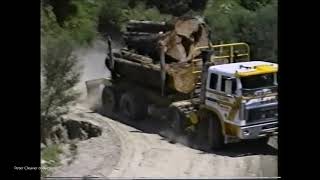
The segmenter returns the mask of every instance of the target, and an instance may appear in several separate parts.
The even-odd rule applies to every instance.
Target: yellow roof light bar
[[[265,74],[272,73],[276,73],[278,71],[278,67],[271,65],[261,65],[253,67],[250,71],[242,72],[237,71],[236,74],[237,77],[245,77],[255,75]]]

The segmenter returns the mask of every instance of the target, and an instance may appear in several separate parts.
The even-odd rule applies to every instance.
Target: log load
[[[165,22],[144,21],[131,20],[127,23],[126,30],[129,32],[145,32],[152,33],[165,32],[173,29],[174,28],[172,24]]]
[[[135,82],[147,86],[158,88],[160,92],[163,77],[162,68],[160,67],[165,67],[165,89],[186,94],[193,92],[198,76],[197,78],[193,72],[194,68],[191,61],[196,56],[200,55],[200,51],[194,51],[194,47],[207,46],[209,41],[208,36],[209,31],[204,23],[199,18],[178,18],[168,22],[134,21],[133,20],[129,22],[126,28],[127,31],[123,34],[124,39],[128,47],[123,49],[116,53],[112,53],[114,58],[114,68],[112,71],[117,74],[123,79]],[[160,56],[161,48],[162,46],[165,57],[164,66],[160,66]]]
[[[196,56],[200,54],[200,52],[192,52],[194,47],[207,46],[209,42],[208,37],[209,32],[207,27],[203,21],[199,18],[189,17],[188,18],[184,17],[185,18],[176,18],[169,22],[136,21],[129,21],[127,26],[123,36],[128,49],[134,49],[137,53],[155,58],[159,58],[159,45],[162,45],[166,47],[166,52],[167,59],[176,62],[187,62],[192,59],[192,55]]]
[[[160,93],[161,83],[161,69],[160,64],[155,64],[144,61],[137,61],[133,59],[124,58],[120,58],[119,54],[115,55],[114,59],[115,63],[113,71],[117,73],[122,78],[128,81],[136,82],[143,85],[148,86],[155,88],[158,88]],[[166,89],[169,90],[178,92],[186,94],[191,92],[195,87],[194,85],[195,77],[192,72],[192,67],[190,63],[173,63],[165,65],[167,75],[166,84]]]

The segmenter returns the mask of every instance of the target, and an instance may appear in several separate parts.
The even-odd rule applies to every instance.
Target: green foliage
[[[225,43],[236,42],[247,42],[251,47],[252,58],[273,61],[277,61],[277,1],[273,1],[269,4],[262,6],[254,12],[240,5],[242,1],[226,0],[210,0],[204,13],[204,14],[212,31],[212,39],[214,44],[217,44],[221,42]]]
[[[256,30],[254,35],[255,39],[252,39],[253,45],[253,55],[260,58],[265,59],[272,61],[277,61],[278,53],[278,26],[277,15],[278,17],[277,10],[278,8],[276,3],[274,3],[261,8],[257,13],[257,15],[255,21]]]
[[[98,18],[97,18],[99,11],[100,7],[98,3],[93,2],[89,1],[77,0],[73,0],[71,5],[74,5],[75,9],[75,13],[71,17],[66,19],[63,23],[63,28],[65,28],[68,32],[70,36],[80,44],[89,44],[96,37],[97,22]]]
[[[208,0],[160,0],[162,1],[156,0],[145,0],[146,3],[148,7],[158,7],[156,8],[162,13],[170,14],[176,16],[181,16],[187,13],[189,13],[189,11],[196,11],[201,12],[203,11]],[[135,2],[131,4],[135,4],[140,1],[141,3],[141,0],[130,0]]]
[[[121,26],[122,24],[125,20],[125,18],[123,14],[123,9],[127,7],[128,6],[126,2],[127,1],[109,0],[105,0],[99,14],[99,21],[102,25],[106,25],[105,24],[113,26],[119,29],[121,29]]]
[[[153,0],[61,0],[52,0],[41,10],[46,12],[43,18],[42,30],[47,34],[54,36],[60,36],[60,34],[66,34],[78,44],[82,45],[90,43],[97,35],[97,26],[101,25],[105,28],[100,29],[102,32],[107,29],[114,29],[117,31],[123,30],[124,25],[129,19],[162,21],[161,20],[169,20],[172,16],[179,16],[185,14],[203,14],[206,18],[212,30],[213,43],[243,41],[247,42],[251,45],[253,58],[270,58],[275,61],[277,49],[277,0],[165,0],[161,1]]]
[[[102,0],[66,0],[68,1],[60,0],[53,0],[48,3],[42,5],[41,9],[42,15],[41,25],[42,33],[53,36],[60,36],[61,32],[67,34],[66,36],[70,36],[71,39],[75,41],[76,44],[83,45],[90,44],[97,34],[98,15],[101,9],[103,2]]]
[[[78,69],[76,57],[72,56],[73,42],[68,36],[61,34],[61,36],[53,38],[50,36],[43,36],[42,39],[43,44],[42,49],[41,56],[41,122],[42,142],[46,144],[46,138],[50,137],[50,134],[52,127],[59,123],[59,117],[64,114],[68,112],[67,105],[74,100],[80,95],[74,91],[73,88],[79,81],[80,74],[80,70]]]
[[[62,151],[59,146],[60,145],[52,145],[50,146],[49,146],[45,148],[41,151],[41,159],[46,160],[44,161],[50,162],[50,161],[53,163],[48,163],[49,167],[50,165],[52,166],[56,165],[59,161],[59,154],[63,152]]]
[[[133,8],[125,9],[122,11],[124,16],[124,18],[123,18],[125,22],[131,20],[129,19],[141,20],[160,21],[170,20],[171,16],[163,14],[160,14],[159,10],[155,7],[149,8],[148,9],[144,3],[139,3]],[[123,23],[122,30],[123,30],[124,25]]]
[[[99,22],[103,24],[104,25],[108,25],[116,27],[119,30],[123,30],[125,23],[131,19],[140,20],[148,20],[159,21],[166,20],[170,19],[171,15],[161,14],[159,11],[156,7],[145,6],[147,5],[142,1],[133,3],[130,7],[129,4],[130,2],[126,1],[110,0],[106,0],[102,7],[101,12],[100,10]]]
[[[215,0],[217,1],[212,1],[208,4],[207,8],[204,13],[205,16],[212,31],[212,39],[214,44],[220,43],[222,41],[225,43],[237,41],[237,27],[239,26],[237,21],[249,18],[250,14],[249,11],[246,10],[240,7],[236,2],[231,0],[225,1],[219,0],[221,1]]]
[[[252,26],[246,27],[247,30],[242,33],[247,42],[251,45],[252,51],[252,56],[255,58],[262,59],[275,62],[277,61],[277,51],[278,45],[277,47],[278,40],[277,33],[277,3],[272,3],[256,11],[256,13],[252,21]]]
[[[240,5],[249,10],[254,11],[267,5],[270,4],[271,0],[240,0]]]
[[[41,170],[41,176],[48,176],[50,172],[50,167],[54,167],[60,164],[59,154],[63,153],[62,152],[62,150],[58,145],[54,144],[56,145],[52,145],[45,148],[41,151],[41,159],[45,161],[46,161],[46,163],[41,165],[42,169]]]
[[[62,33],[65,33],[62,31],[64,31],[59,25],[57,22],[55,14],[54,15],[52,6],[46,5],[47,6],[42,6],[41,11],[41,37],[46,36],[57,36]]]

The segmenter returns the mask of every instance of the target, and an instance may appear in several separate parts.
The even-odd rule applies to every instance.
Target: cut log
[[[151,44],[156,44],[159,39],[160,39],[161,35],[162,34],[148,33],[144,33],[130,32],[126,32],[123,37],[126,43],[129,44],[133,44],[137,45],[146,43]]]
[[[159,71],[160,73],[160,66],[158,65],[153,64],[151,63],[152,64],[147,64],[136,62],[130,61],[126,59],[120,58],[115,57],[114,59],[117,64],[121,63],[122,64],[126,64],[137,67],[141,67],[146,69],[150,69],[155,71]],[[126,72],[129,74],[130,74],[130,72]],[[126,73],[125,70],[123,73]],[[121,74],[123,72],[119,73]]]
[[[151,32],[156,33],[161,32],[165,32],[173,29],[173,26],[164,22],[145,21],[142,21],[130,20],[126,27],[127,31],[145,32]]]
[[[193,68],[191,64],[187,63],[173,63],[169,65],[167,69],[168,74],[171,79],[169,82],[170,83],[169,86],[179,92],[185,93],[189,93],[193,91],[195,87],[196,76],[193,73]]]
[[[126,59],[140,63],[146,63],[148,64],[153,63],[153,59],[152,59],[148,57],[144,56],[134,53],[130,52],[126,50],[122,49],[121,52],[122,57]]]
[[[137,32],[126,32],[123,37],[128,48],[128,49],[132,49],[136,50],[139,54],[145,55],[152,56],[158,52],[158,50],[157,48],[159,39],[164,35],[162,34],[151,33]]]

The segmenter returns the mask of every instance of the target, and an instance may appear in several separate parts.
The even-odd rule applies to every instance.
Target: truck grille
[[[259,122],[266,121],[272,119],[277,119],[278,115],[278,110],[277,106],[270,106],[268,107],[264,107],[252,109],[248,110],[248,117],[247,122],[250,123],[255,122]]]

